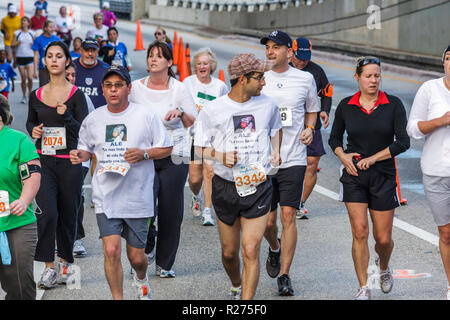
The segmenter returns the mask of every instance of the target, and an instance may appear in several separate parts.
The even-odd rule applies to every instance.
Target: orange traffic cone
[[[224,82],[225,82],[225,79],[224,72],[221,68],[219,71],[219,79]]]
[[[177,73],[179,76],[180,72],[180,71],[183,67],[182,62],[181,64],[182,59],[183,58],[181,58],[184,53],[183,41],[182,37],[179,38],[178,49],[177,66]]]
[[[187,42],[186,47],[186,65],[189,77],[191,75],[192,75],[191,63],[190,50],[189,44]]]
[[[178,57],[179,51],[178,44],[177,33],[175,30],[174,34],[173,49],[173,65],[178,65]]]
[[[397,167],[396,158],[394,158],[395,167],[396,171],[396,178],[397,188],[398,198],[401,205],[407,205],[407,200],[406,198],[402,198],[400,189],[400,185],[398,173]]]
[[[180,47],[182,52],[181,53],[179,57],[180,59],[181,57],[181,61],[179,61],[179,66],[183,66],[180,69],[179,80],[180,82],[185,81],[183,80],[189,76],[189,74],[187,68],[186,56],[184,47]]]
[[[145,49],[143,45],[143,37],[141,31],[140,20],[137,20],[137,24],[136,41],[136,46],[134,50],[136,51],[139,50],[145,50]]]
[[[23,0],[20,0],[20,8],[19,15],[21,18],[25,16],[24,11],[24,9]]]

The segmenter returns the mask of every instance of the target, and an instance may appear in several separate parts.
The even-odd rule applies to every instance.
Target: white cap
[[[8,8],[8,13],[17,13],[17,7],[14,5],[10,5]]]
[[[109,2],[103,2],[103,7],[110,8],[110,6]]]

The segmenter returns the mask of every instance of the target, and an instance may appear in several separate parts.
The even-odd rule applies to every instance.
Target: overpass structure
[[[450,43],[450,0],[444,0],[127,0],[134,2],[132,19],[145,18],[158,24],[182,23],[215,30],[220,32],[241,34],[259,37],[275,29],[285,30],[293,37],[304,36],[311,39],[315,47],[324,50],[344,52],[354,55],[368,54],[377,55],[384,59],[405,64],[421,65],[426,69],[442,70],[441,53]]]

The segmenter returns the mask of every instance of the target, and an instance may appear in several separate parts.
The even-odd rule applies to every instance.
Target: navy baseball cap
[[[311,60],[311,55],[312,47],[311,43],[308,39],[304,38],[299,38],[295,40],[294,39],[293,46],[294,53],[297,59],[302,60]]]
[[[90,48],[99,49],[99,47],[97,41],[93,39],[87,39],[83,41],[81,45],[82,48],[85,49],[85,50]]]
[[[289,48],[292,48],[292,40],[288,34],[284,32],[279,30],[276,30],[272,32],[267,36],[262,38],[259,42],[263,45],[265,45],[269,39],[280,45],[285,45]]]
[[[102,78],[102,83],[104,82],[105,78],[112,74],[116,74],[120,76],[122,79],[126,81],[126,82],[128,86],[131,82],[131,78],[130,75],[126,67],[115,65],[111,65],[113,66],[108,67],[105,71]]]

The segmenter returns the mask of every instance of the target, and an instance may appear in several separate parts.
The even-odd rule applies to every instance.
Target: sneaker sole
[[[49,287],[46,286],[42,284],[39,284],[38,287],[40,289],[47,290],[54,289],[52,288],[56,287],[57,284],[55,282],[55,284]]]
[[[293,290],[285,287],[280,290],[279,291],[279,296],[294,296],[294,294]]]
[[[160,274],[159,277],[162,278],[175,278],[175,275],[168,275]]]

